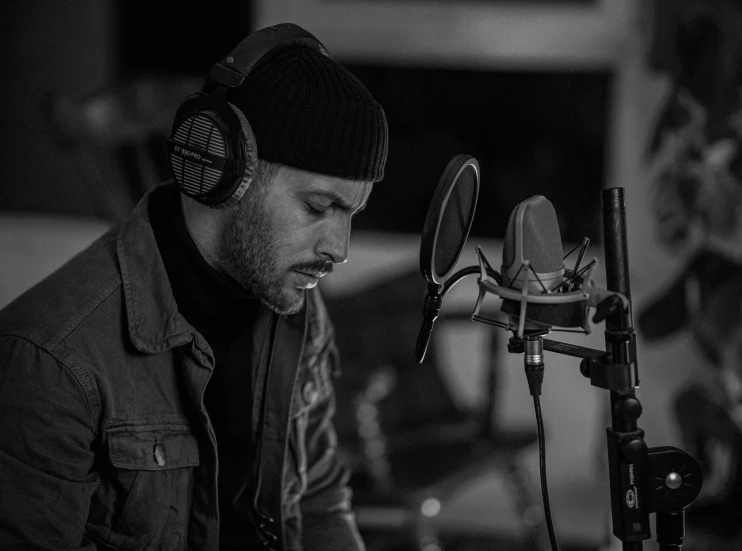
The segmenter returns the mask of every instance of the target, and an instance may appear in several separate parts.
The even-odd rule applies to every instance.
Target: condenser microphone
[[[553,295],[561,292],[565,273],[562,242],[556,212],[551,202],[538,194],[518,204],[509,218],[504,239],[502,268],[502,286],[517,290],[525,289],[529,295]],[[552,327],[584,327],[586,311],[584,304],[574,303],[546,304],[528,301],[524,314],[526,329],[537,331],[550,331]],[[522,312],[520,303],[514,300],[503,299],[500,310],[509,316],[511,324],[517,326]]]
[[[520,289],[527,285],[529,292],[538,293],[550,292],[562,285],[564,278],[563,251],[557,217],[552,203],[543,196],[536,195],[518,204],[509,218],[504,239],[502,268],[503,286]]]

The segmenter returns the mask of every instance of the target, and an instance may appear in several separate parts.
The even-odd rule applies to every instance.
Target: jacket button
[[[307,381],[303,387],[302,392],[305,402],[309,404],[313,404],[317,400],[318,396],[318,392],[315,385],[312,381]]]
[[[153,454],[156,465],[161,467],[166,464],[165,449],[161,443],[157,443],[154,447]]]

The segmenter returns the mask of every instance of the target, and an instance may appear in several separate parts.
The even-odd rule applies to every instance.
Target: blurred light
[[[440,501],[434,498],[429,498],[424,500],[421,506],[421,511],[424,516],[431,517],[437,516],[441,509],[441,505]]]
[[[377,407],[373,403],[365,402],[359,404],[356,410],[356,418],[362,422],[366,422],[367,420],[376,418],[378,413]]]
[[[378,438],[381,433],[380,427],[378,423],[374,420],[375,421],[366,422],[359,426],[358,431],[359,434],[363,439],[368,440],[374,438]]]
[[[381,440],[376,439],[370,441],[366,443],[365,447],[366,455],[370,458],[375,459],[383,457],[386,451],[385,443]]]
[[[430,533],[422,536],[420,542],[420,547],[421,551],[442,551],[442,550],[434,533]]]

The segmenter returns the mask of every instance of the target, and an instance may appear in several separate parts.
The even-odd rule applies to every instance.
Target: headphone
[[[295,24],[285,23],[264,28],[252,33],[224,58],[213,65],[201,92],[189,96],[177,110],[170,137],[167,142],[169,165],[173,176],[183,194],[211,208],[223,208],[236,204],[244,194],[254,177],[258,160],[256,140],[249,123],[243,113],[226,99],[227,90],[239,87],[260,59],[275,48],[294,45],[308,46],[327,56],[327,50],[313,35]]]

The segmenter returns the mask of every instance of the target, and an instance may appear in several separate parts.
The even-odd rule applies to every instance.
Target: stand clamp
[[[650,490],[651,508],[656,514],[657,541],[663,551],[681,550],[684,536],[684,509],[694,501],[699,494],[702,486],[703,475],[700,467],[694,458],[682,450],[671,446],[664,446],[649,449]]]
[[[634,394],[634,389],[637,385],[635,362],[612,364],[612,357],[606,352],[543,338],[543,349],[565,355],[581,358],[580,371],[595,386],[615,392],[612,414],[623,429],[607,428],[608,453],[614,535],[622,541],[625,549],[651,537],[648,518],[650,513],[656,513],[657,541],[660,545],[660,551],[680,551],[684,536],[684,509],[694,501],[700,492],[702,484],[702,471],[694,458],[682,450],[669,446],[648,448],[644,440],[644,431],[635,425],[642,412],[641,404]],[[633,332],[617,331],[611,335],[615,342],[627,347],[628,357],[632,359]],[[526,345],[522,340],[512,339],[508,347],[511,353]]]

